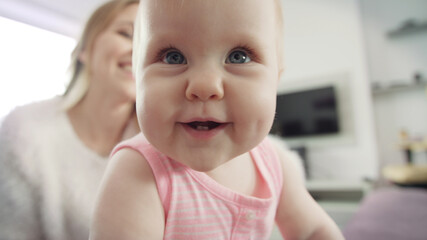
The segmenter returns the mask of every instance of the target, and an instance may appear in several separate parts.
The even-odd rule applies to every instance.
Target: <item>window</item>
[[[74,39],[68,37],[4,18],[0,18],[0,27],[1,31],[0,46],[0,121],[10,111],[17,106],[44,99],[50,98],[56,95],[62,94],[69,79],[68,67],[70,62],[71,53],[76,43]]]

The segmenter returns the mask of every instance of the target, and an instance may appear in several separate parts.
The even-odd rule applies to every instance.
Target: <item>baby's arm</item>
[[[97,240],[115,240],[119,239],[124,240],[143,239],[163,239],[164,223],[164,214],[162,205],[157,190],[155,179],[150,167],[144,157],[135,151],[130,149],[125,148],[117,152],[110,161],[99,191],[92,222],[90,239]]]
[[[277,146],[278,154],[281,160],[283,172],[283,186],[276,217],[276,221],[284,239],[323,239],[327,240],[344,239],[338,227],[333,221],[308,193],[304,184],[304,178],[299,163],[286,152],[283,147]]]

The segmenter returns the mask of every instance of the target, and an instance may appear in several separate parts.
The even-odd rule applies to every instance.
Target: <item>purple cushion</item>
[[[401,188],[388,188],[375,190],[363,200],[358,210],[346,226],[343,232],[347,240],[427,240],[427,190],[420,188]]]

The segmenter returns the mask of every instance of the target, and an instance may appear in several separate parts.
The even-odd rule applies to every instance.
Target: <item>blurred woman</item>
[[[0,239],[20,239],[25,240],[38,239],[67,240],[88,239],[90,219],[97,189],[106,165],[109,153],[117,143],[134,135],[139,131],[135,116],[135,84],[132,74],[132,48],[133,26],[139,0],[112,0],[99,7],[91,16],[73,53],[71,66],[72,78],[64,95],[43,101],[16,108],[5,119],[0,130]]]

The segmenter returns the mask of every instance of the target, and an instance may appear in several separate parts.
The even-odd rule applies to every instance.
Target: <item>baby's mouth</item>
[[[198,121],[194,121],[192,122],[186,123],[188,126],[196,130],[201,131],[208,131],[216,128],[223,124],[221,123],[220,123],[212,121],[202,121],[204,122]]]

